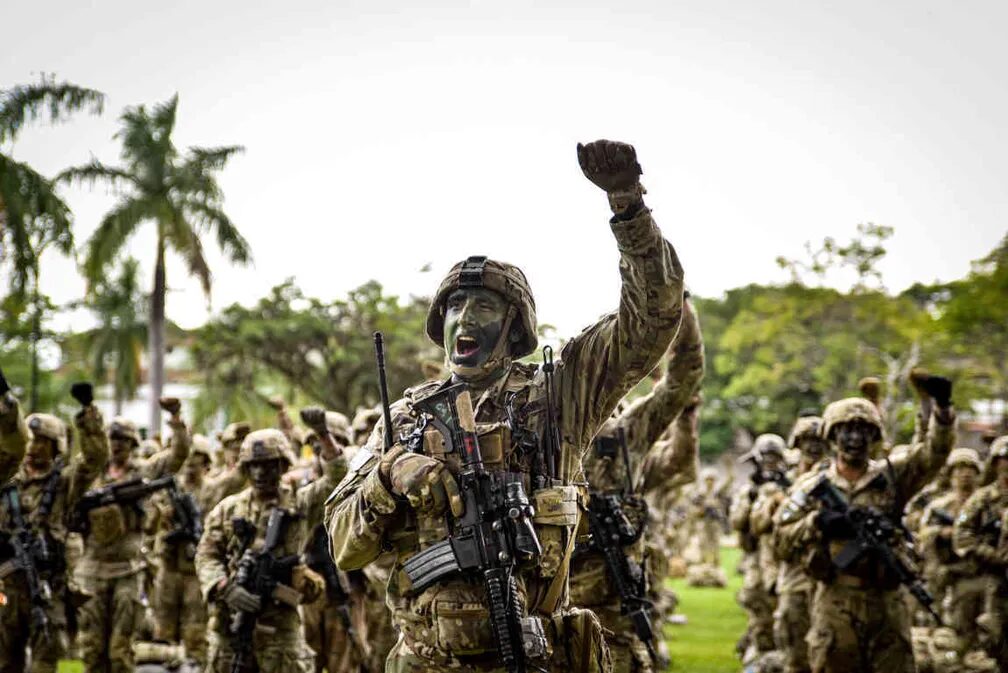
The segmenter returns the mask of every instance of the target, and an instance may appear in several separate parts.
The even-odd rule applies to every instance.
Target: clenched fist
[[[594,184],[608,193],[629,190],[635,186],[642,171],[637,159],[634,147],[630,144],[602,139],[589,143],[576,145],[579,164],[586,177]]]
[[[385,471],[393,493],[406,499],[414,510],[435,516],[449,508],[456,517],[463,515],[463,508],[460,493],[454,478],[442,463],[422,454],[403,452],[393,456],[391,461],[383,460],[380,468]]]

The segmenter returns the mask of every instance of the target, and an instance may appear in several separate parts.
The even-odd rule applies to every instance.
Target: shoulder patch
[[[372,459],[377,457],[375,455],[371,450],[366,447],[360,447],[355,453],[348,465],[348,471],[353,472],[359,472]]]

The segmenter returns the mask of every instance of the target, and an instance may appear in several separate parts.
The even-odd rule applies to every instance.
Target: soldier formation
[[[1002,533],[1008,495],[1008,438],[996,442],[986,465],[966,449],[956,449],[950,384],[938,377],[919,377],[925,410],[914,444],[886,450],[878,408],[861,398],[842,400],[797,421],[790,437],[760,435],[744,461],[756,467],[751,482],[731,497],[732,480],[698,468],[698,418],[704,361],[699,321],[683,287],[683,268],[644,204],[635,150],[622,142],[598,141],[577,148],[581,169],[608,197],[622,283],[619,306],[565,344],[555,361],[548,347],[537,353],[537,316],[532,292],[518,267],[484,257],[469,257],[451,270],[432,298],[425,333],[445,351],[449,377],[408,388],[399,401],[389,401],[381,378],[383,405],[348,416],[314,407],[301,409],[299,426],[279,399],[274,429],[233,422],[218,436],[219,448],[189,430],[177,399],[161,400],[172,433],[165,443],[143,446],[136,426],[119,417],[106,424],[86,383],[71,390],[80,405],[72,433],[57,416],[23,413],[5,384],[0,400],[0,672],[55,671],[58,659],[80,656],[89,672],[200,670],[214,673],[495,671],[650,672],[669,667],[662,627],[675,618],[676,599],[664,579],[687,573],[694,584],[725,585],[719,556],[722,535],[734,527],[744,551],[741,602],[751,621],[740,646],[746,663],[762,667],[775,658],[788,671],[913,671],[911,622],[921,617],[907,599],[913,594],[952,629],[956,658],[987,650],[1004,665],[1007,546]],[[914,534],[925,557],[932,601],[903,555]],[[651,391],[626,403],[623,398],[651,373]]]

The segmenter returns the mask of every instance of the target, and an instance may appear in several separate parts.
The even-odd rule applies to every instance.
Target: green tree
[[[131,257],[122,261],[117,275],[104,278],[93,287],[83,303],[94,315],[98,321],[98,327],[85,335],[88,342],[88,356],[95,381],[106,381],[111,378],[116,415],[120,414],[125,401],[133,398],[141,381],[141,357],[147,338],[146,309],[147,300],[140,287],[137,261]]]
[[[82,110],[98,114],[103,110],[104,95],[98,91],[55,80],[52,75],[42,75],[36,84],[18,85],[0,92],[0,260],[9,276],[12,300],[6,308],[30,312],[30,409],[38,408],[40,376],[38,348],[42,339],[45,315],[51,304],[39,290],[40,260],[45,250],[51,246],[66,256],[73,252],[72,216],[69,208],[55,192],[53,183],[24,162],[17,161],[12,154],[13,144],[28,122],[41,118],[55,124]]]
[[[223,253],[232,263],[245,264],[251,260],[249,245],[222,209],[223,196],[216,175],[234,155],[243,151],[241,145],[210,148],[190,147],[183,156],[175,147],[172,138],[177,116],[178,95],[149,109],[143,105],[127,108],[121,116],[121,128],[115,137],[121,142],[121,167],[108,166],[98,161],[67,170],[59,177],[63,180],[92,184],[102,182],[120,189],[118,202],[103,218],[87,243],[83,265],[85,275],[91,284],[97,283],[127,242],[143,223],[151,223],[155,227],[156,241],[153,285],[150,297],[148,340],[150,398],[150,426],[152,433],[161,427],[161,414],[158,404],[164,384],[166,273],[166,254],[172,250],[185,261],[190,274],[199,279],[205,294],[209,299],[212,277],[204,253],[203,236],[212,234]]]
[[[227,419],[246,419],[266,413],[265,394],[282,392],[350,414],[357,406],[377,404],[378,398],[372,333],[383,331],[387,346],[387,366],[390,394],[394,397],[405,388],[422,380],[421,362],[442,359],[442,352],[424,337],[424,322],[428,301],[414,296],[402,302],[397,296],[385,294],[380,284],[373,280],[349,292],[346,298],[329,302],[307,297],[288,279],[250,309],[236,304],[225,309],[220,316],[203,327],[193,338],[193,355],[197,369],[205,375],[205,403],[196,403],[200,421],[224,408]]]

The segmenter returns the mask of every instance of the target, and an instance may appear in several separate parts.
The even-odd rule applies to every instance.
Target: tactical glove
[[[422,454],[403,452],[396,457],[387,468],[388,481],[394,494],[405,498],[414,510],[435,516],[444,512],[449,506],[454,516],[461,516],[463,508],[457,484],[454,478],[442,463]]]
[[[299,414],[303,422],[311,429],[321,436],[326,434],[327,430],[325,420],[325,410],[320,407],[306,407],[300,410]]]
[[[933,399],[939,408],[948,408],[951,404],[952,382],[947,378],[933,375],[928,377],[922,382],[921,386],[925,393]]]
[[[179,399],[174,397],[163,397],[159,399],[159,404],[162,409],[174,416],[177,416],[181,410],[181,403]]]
[[[845,513],[835,511],[828,509],[821,509],[816,518],[817,527],[821,530],[824,537],[828,539],[849,539],[854,537],[856,533],[852,523]]]
[[[637,160],[634,147],[630,144],[602,139],[586,144],[577,143],[577,152],[579,164],[584,174],[591,182],[607,192],[626,190],[634,186],[637,182],[642,170]]]
[[[254,613],[259,611],[261,607],[261,600],[259,596],[238,585],[229,583],[223,592],[222,599],[232,610],[237,611]]]

